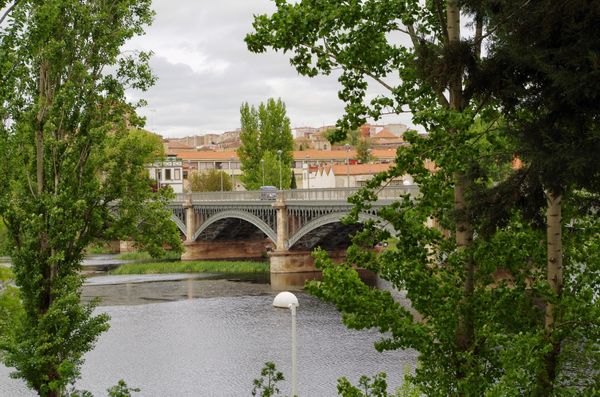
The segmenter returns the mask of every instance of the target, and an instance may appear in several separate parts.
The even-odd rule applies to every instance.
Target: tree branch
[[[15,0],[15,2],[8,8],[0,19],[0,25],[4,22],[5,18],[9,15],[16,6],[18,4],[19,0]]]

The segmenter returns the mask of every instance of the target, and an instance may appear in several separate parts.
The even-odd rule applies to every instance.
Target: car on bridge
[[[274,186],[261,186],[260,189],[260,199],[263,200],[275,200],[277,196],[277,188]]]

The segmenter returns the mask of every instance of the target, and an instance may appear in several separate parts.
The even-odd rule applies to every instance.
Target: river
[[[247,275],[218,275],[192,276],[187,275],[166,275],[162,276],[103,276],[90,278],[83,291],[83,300],[99,297],[103,300],[97,311],[111,315],[111,329],[100,337],[95,349],[86,355],[81,377],[76,386],[90,391],[97,397],[106,395],[106,389],[122,378],[131,386],[140,388],[139,397],[197,396],[251,396],[253,378],[257,378],[264,362],[274,361],[287,378],[279,385],[283,395],[289,395],[291,318],[289,310],[273,308],[272,301],[277,292],[272,290],[265,276]],[[388,373],[390,390],[402,384],[402,370],[414,368],[417,354],[413,351],[376,352],[372,344],[380,337],[376,331],[353,331],[344,327],[335,308],[299,291],[295,291],[301,304],[298,310],[298,393],[304,397],[318,397],[337,396],[336,379],[345,375],[355,384],[361,374],[371,375],[383,371]],[[8,378],[9,369],[0,365],[0,396],[27,397],[35,395],[20,381]]]

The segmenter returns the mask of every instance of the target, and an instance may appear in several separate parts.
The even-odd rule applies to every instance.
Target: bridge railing
[[[350,196],[358,191],[359,187],[352,187],[350,188],[333,188],[311,189],[300,189],[277,191],[277,197],[286,201],[345,201]],[[225,191],[222,192],[184,193],[176,195],[175,202],[184,202],[190,199],[194,202],[215,202],[222,201],[226,202],[243,201],[254,201],[269,202],[274,200],[265,200],[265,194],[258,191]],[[407,194],[416,195],[419,188],[415,185],[401,186],[390,186],[382,187],[377,193],[380,200],[390,201],[396,199],[401,195]]]
[[[279,193],[284,195],[283,196],[284,201],[341,201],[345,200],[356,192],[361,188],[355,187],[350,188],[335,188],[313,189],[306,189],[286,190]],[[377,193],[379,200],[391,200],[398,199],[400,195],[407,194],[416,194],[419,188],[415,185],[411,185],[409,186],[387,186],[382,188]]]

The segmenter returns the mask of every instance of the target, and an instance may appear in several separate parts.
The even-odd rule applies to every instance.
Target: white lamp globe
[[[290,292],[285,291],[280,293],[274,298],[273,302],[273,306],[281,308],[288,308],[292,305],[298,307],[299,303],[297,298],[294,294]]]

